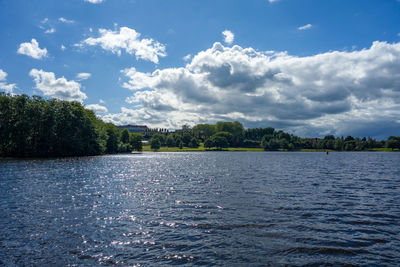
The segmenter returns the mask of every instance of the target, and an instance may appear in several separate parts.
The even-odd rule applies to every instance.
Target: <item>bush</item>
[[[260,146],[260,142],[252,140],[245,139],[243,142],[243,147],[250,148],[259,148]]]

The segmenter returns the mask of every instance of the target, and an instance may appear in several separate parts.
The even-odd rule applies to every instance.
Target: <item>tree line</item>
[[[345,137],[335,137],[332,135],[328,135],[323,138],[302,138],[286,132],[269,127],[263,128],[254,128],[244,129],[243,125],[237,121],[232,122],[218,122],[215,124],[196,124],[191,130],[188,126],[182,127],[186,130],[176,133],[170,133],[166,134],[160,133],[153,135],[150,141],[151,149],[157,150],[162,146],[184,148],[182,147],[198,148],[202,142],[206,149],[214,149],[219,150],[230,147],[257,148],[262,148],[267,151],[287,150],[289,151],[305,149],[319,149],[343,151],[359,151],[370,150],[376,148],[381,148],[400,149],[400,137],[392,136],[386,140],[378,141],[369,137],[362,138],[349,136]]]
[[[0,92],[0,157],[41,157],[97,155],[136,151],[142,151],[142,145],[143,135],[136,133],[130,133],[127,129],[121,130],[111,123],[106,123],[96,117],[92,111],[85,109],[79,102],[70,102],[53,99],[46,100],[39,96],[15,95],[7,95]],[[323,138],[302,138],[271,127],[245,129],[239,121],[232,122],[218,122],[214,124],[198,124],[191,128],[185,124],[181,130],[172,133],[167,130],[159,131],[151,137],[150,142],[151,149],[157,150],[162,146],[183,148],[187,147],[196,148],[203,144],[206,149],[219,150],[230,147],[259,148],[269,151],[280,150],[325,149],[343,151],[360,151],[381,148],[400,149],[400,137],[392,136],[386,140],[380,141],[371,138],[337,137],[329,134]]]
[[[101,120],[97,118],[93,112],[84,108],[81,103],[62,101],[53,99],[46,100],[39,96],[15,95],[13,96],[0,93],[0,156],[19,157],[44,157],[67,156],[82,156],[106,154],[124,152],[135,150],[141,151],[142,147],[142,136],[138,134],[131,134],[126,131],[119,131],[116,126],[110,123],[105,123]]]

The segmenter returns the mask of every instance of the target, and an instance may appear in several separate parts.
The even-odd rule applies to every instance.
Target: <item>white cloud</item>
[[[189,54],[183,57],[184,62],[185,61],[189,61],[192,57],[192,54]]]
[[[0,70],[0,81],[5,81],[8,74],[1,69]]]
[[[39,28],[43,30],[44,30],[45,35],[46,34],[52,34],[56,32],[56,29],[53,27],[51,25],[48,18],[44,18],[40,23],[43,25],[39,25]]]
[[[60,46],[62,47],[60,47],[62,51],[63,51],[67,48],[63,45]]]
[[[32,39],[31,42],[32,43],[25,42],[27,43],[21,43],[18,50],[17,51],[18,54],[21,54],[29,56],[35,59],[40,59],[47,56],[47,50],[46,48],[40,49],[39,46],[38,41],[37,43],[36,39]]]
[[[71,24],[76,22],[74,20],[70,20],[63,17],[61,17],[57,19],[59,20],[57,21],[61,21],[59,22],[70,24]]]
[[[57,98],[62,100],[83,102],[82,101],[87,98],[85,93],[81,92],[81,84],[74,81],[73,80],[69,81],[63,77],[56,79],[54,73],[50,72],[46,72],[42,70],[32,69],[29,74],[34,80],[37,89],[41,90],[45,96],[48,96],[53,98]]]
[[[47,34],[51,34],[56,32],[55,28],[51,28],[49,29],[48,29],[43,33]]]
[[[0,70],[0,90],[3,90],[7,93],[12,93],[15,88],[17,87],[16,84],[7,84],[6,82],[6,78],[8,74],[4,71],[1,68]]]
[[[312,28],[312,24],[308,24],[298,27],[298,30],[307,30]]]
[[[126,103],[135,105],[138,110],[123,109],[121,113],[107,115],[107,120],[122,123],[139,121],[153,126],[171,128],[187,123],[192,124],[206,122],[212,123],[221,120],[240,120],[248,127],[270,126],[290,131],[303,136],[322,135],[328,133],[343,135],[363,132],[368,136],[367,128],[386,130],[400,116],[400,43],[374,42],[370,48],[348,52],[334,51],[307,57],[298,57],[278,52],[260,52],[250,48],[243,48],[239,46],[225,47],[219,43],[215,43],[212,48],[199,52],[185,67],[160,69],[150,73],[138,72],[134,67],[121,71],[128,79],[122,86],[135,92],[127,99]],[[370,135],[377,136],[381,133],[377,130]],[[146,114],[148,119],[140,118]],[[396,129],[400,132],[400,124]]]
[[[99,29],[100,37],[96,38],[88,38],[82,41],[79,45],[81,46],[85,45],[94,46],[99,45],[104,49],[120,55],[124,49],[126,53],[131,54],[135,54],[136,58],[145,60],[153,62],[157,64],[159,61],[159,57],[164,57],[167,55],[165,50],[166,50],[164,45],[152,39],[140,38],[141,34],[137,32],[133,29],[126,27],[121,27],[119,31],[115,31],[103,29]]]
[[[100,104],[105,104],[105,101],[101,99],[99,101]]]
[[[103,2],[105,0],[85,0],[83,1],[88,2],[94,4],[98,4]]]
[[[107,113],[108,111],[108,109],[104,106],[97,104],[89,104],[91,105],[86,105],[85,108],[89,109],[95,112],[96,113]]]
[[[224,38],[224,42],[228,44],[232,44],[234,40],[234,35],[231,31],[227,30],[226,30],[222,32],[222,34]]]
[[[268,0],[270,4],[271,3],[274,3],[280,1],[278,0]]]
[[[77,79],[80,80],[85,80],[91,77],[91,74],[89,73],[78,73],[76,76]]]

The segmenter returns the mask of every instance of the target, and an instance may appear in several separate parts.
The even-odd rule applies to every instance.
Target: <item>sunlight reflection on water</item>
[[[134,265],[138,266],[173,265],[240,266],[291,265],[395,265],[400,257],[400,241],[398,235],[400,231],[400,153],[330,153],[328,157],[323,153],[265,153],[239,152],[179,153],[150,153],[79,158],[66,158],[46,160],[1,160],[0,214],[0,264],[9,265]]]

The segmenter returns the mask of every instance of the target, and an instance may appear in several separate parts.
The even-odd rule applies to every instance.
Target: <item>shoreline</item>
[[[378,148],[367,150],[355,151],[357,150],[347,151],[343,150],[339,151],[340,150],[322,149],[311,149],[289,150],[277,150],[271,151],[260,148],[243,148],[239,147],[237,148],[215,149],[206,149],[201,146],[198,148],[190,148],[186,147],[180,150],[178,147],[162,147],[157,150],[153,150],[148,146],[144,146],[142,152],[325,152],[381,152],[400,152],[398,149],[393,150],[385,148]],[[133,154],[138,153],[137,151],[134,151]]]

